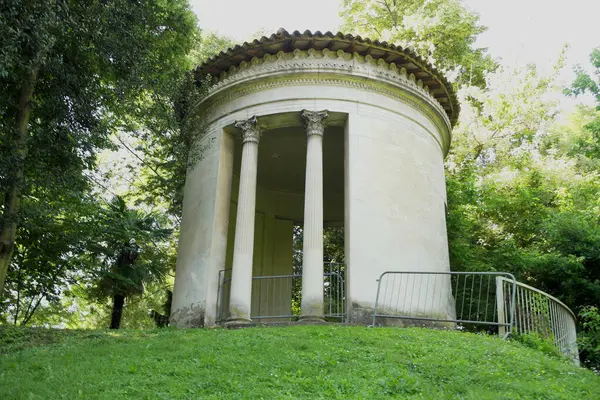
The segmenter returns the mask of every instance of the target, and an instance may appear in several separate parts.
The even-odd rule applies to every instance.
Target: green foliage
[[[283,328],[253,328],[237,330],[200,330],[108,331],[67,332],[30,331],[11,341],[11,350],[0,358],[0,397],[7,399],[30,397],[57,398],[61,397],[128,398],[241,398],[447,398],[499,399],[504,398],[591,399],[600,397],[600,380],[593,373],[521,345],[481,335],[414,328],[410,329],[335,326],[298,326]],[[59,342],[47,347],[44,342]]]
[[[497,65],[483,48],[474,47],[476,37],[487,29],[479,24],[479,16],[466,8],[457,0],[410,0],[406,1],[386,0],[343,0],[343,10],[339,13],[344,22],[342,29],[348,33],[355,33],[374,39],[384,40],[391,43],[397,43],[413,49],[423,58],[447,73],[454,71],[460,84],[468,83],[477,86],[485,86],[485,71],[494,71]]]
[[[583,308],[578,315],[582,329],[580,332],[578,340],[578,344],[582,357],[582,363],[598,373],[600,372],[600,312],[597,306],[588,306]]]
[[[161,281],[174,266],[176,237],[160,227],[177,227],[190,144],[193,140],[194,119],[186,115],[205,88],[198,88],[190,72],[192,66],[231,42],[213,35],[200,36],[195,17],[186,0],[159,0],[131,2],[125,0],[80,2],[66,0],[36,1],[11,1],[0,4],[0,33],[5,40],[0,47],[0,88],[6,95],[0,99],[0,273],[0,292],[2,286],[4,265],[8,265],[7,288],[0,303],[0,317],[8,322],[19,324],[96,327],[106,319],[105,296],[116,293],[126,294],[141,293],[143,283]],[[119,215],[100,198],[111,190],[98,180],[96,154],[106,148],[125,148],[142,160],[142,170],[132,170],[137,179],[127,195],[128,204]],[[150,327],[149,308],[158,308],[152,295],[146,294],[124,308],[125,326]],[[22,90],[30,80],[34,88],[31,97],[31,123],[15,133],[15,126],[22,120],[11,116],[23,114]],[[118,262],[119,256],[138,254],[134,268]],[[99,304],[95,305],[84,295],[91,292]],[[134,139],[138,142],[131,148],[122,138]],[[175,219],[164,217],[165,209],[172,212]],[[111,136],[120,139],[116,145],[111,142]]]
[[[325,228],[323,233],[324,255],[324,262],[329,263],[339,263],[343,264],[345,262],[344,247],[344,226],[329,226]]]
[[[165,287],[172,288],[172,283],[169,282],[145,283],[143,294],[131,296],[126,299],[122,311],[122,319],[120,322],[120,328],[125,329],[151,329],[157,327],[156,321],[152,318],[152,310],[165,311],[161,309],[165,302]],[[74,314],[70,319],[61,319],[62,324],[69,328],[82,329],[103,329],[110,326],[112,318],[113,306],[113,301],[104,297],[99,299],[91,299],[86,302],[89,295],[88,293],[83,293],[70,298],[78,302],[78,306]],[[39,324],[36,326],[49,326],[47,325]],[[41,318],[39,318],[41,322],[46,322]],[[36,317],[43,317],[43,314]]]
[[[91,256],[95,257],[101,267],[98,272],[101,278],[98,289],[105,295],[121,294],[125,295],[134,294],[142,291],[143,282],[152,281],[160,281],[169,267],[163,265],[161,249],[154,245],[155,241],[159,242],[170,234],[170,230],[161,228],[157,217],[151,214],[144,214],[138,210],[129,209],[122,198],[115,197],[112,202],[102,209],[103,214],[99,218],[94,244],[90,246]]]
[[[6,322],[22,325],[30,323],[44,326],[97,327],[102,319],[104,299],[117,294],[126,297],[142,294],[145,285],[162,284],[166,276],[174,267],[174,258],[168,247],[170,243],[165,241],[171,233],[170,229],[160,228],[165,219],[128,208],[122,198],[115,198],[112,203],[101,204],[85,199],[71,199],[66,204],[56,200],[49,204],[26,207],[25,211],[36,210],[39,214],[26,214],[20,232],[17,250],[8,274],[6,296],[0,307],[0,311]],[[125,307],[126,326],[150,327],[154,326],[149,316],[149,309]],[[89,300],[101,303],[99,308],[89,304]],[[143,303],[149,305],[150,298],[144,298]],[[132,321],[143,321],[140,326]],[[137,316],[131,312],[137,309]]]
[[[562,55],[553,71],[542,74],[533,65],[522,68],[501,68],[487,76],[487,89],[463,88],[459,93],[463,107],[460,123],[455,129],[453,148],[447,159],[448,229],[451,266],[454,270],[510,271],[520,280],[557,297],[575,311],[600,302],[600,184],[600,162],[597,151],[597,141],[589,127],[597,118],[597,111],[581,106],[566,122],[556,122],[558,91],[555,83],[562,64]],[[576,85],[591,81],[578,78]],[[588,357],[584,348],[582,358]]]
[[[132,118],[140,119],[159,103],[151,101],[161,97],[190,65],[186,56],[192,46],[196,32],[196,19],[185,0],[162,0],[135,2],[125,0],[109,1],[36,0],[28,1],[9,0],[0,4],[0,36],[5,38],[0,46],[0,91],[5,94],[0,100],[0,202],[3,206],[0,216],[0,291],[17,240],[16,233],[21,221],[20,200],[29,196],[48,202],[66,193],[81,197],[90,183],[84,171],[95,169],[95,155],[99,150],[110,146],[109,135],[117,130],[126,131],[137,128],[130,123]]]
[[[202,110],[198,110],[196,106],[199,100],[205,95],[209,85],[208,80],[198,82],[197,77],[189,70],[171,82],[169,89],[164,91],[163,95],[154,102],[155,107],[149,108],[144,115],[136,115],[135,119],[136,123],[145,122],[133,135],[138,141],[138,149],[143,155],[143,164],[139,173],[141,180],[134,191],[139,202],[150,204],[164,204],[167,211],[175,218],[180,218],[183,198],[183,189],[188,168],[194,165],[199,155],[194,143],[196,138],[204,133],[205,122],[202,118]],[[234,45],[230,39],[211,34],[203,34],[197,38],[187,58],[189,65],[197,65],[221,51]]]
[[[113,297],[113,320],[110,327],[119,328],[123,304],[126,298],[144,293],[144,285],[163,282],[167,272],[173,268],[168,257],[157,244],[168,237],[170,230],[161,228],[157,217],[151,214],[144,214],[137,210],[129,209],[122,198],[115,197],[112,202],[105,207],[99,220],[98,229],[95,235],[95,241],[89,250],[94,260],[94,264],[99,266],[94,272],[97,280],[91,292],[96,298]]]
[[[199,38],[198,42],[191,51],[189,56],[193,65],[197,66],[201,64],[205,61],[219,53],[235,46],[235,43],[230,39],[210,32],[208,33],[203,33]]]
[[[562,355],[554,345],[553,343],[553,339],[545,337],[537,333],[519,334],[513,334],[509,337],[514,340],[522,344],[527,347],[543,353],[549,356],[554,358],[561,359]]]
[[[596,76],[594,77],[585,72],[581,66],[576,66],[575,70],[576,74],[576,77],[570,88],[565,89],[565,93],[572,95],[581,95],[589,91],[595,98],[598,103],[600,103],[600,47],[592,50],[590,57],[590,62],[594,70]]]
[[[95,232],[93,228],[98,206],[94,201],[84,198],[75,197],[72,193],[67,192],[62,196],[58,196],[48,203],[32,197],[24,199],[21,217],[21,224],[14,256],[8,272],[4,296],[0,301],[0,313],[10,324],[28,324],[34,315],[42,309],[51,307],[58,311],[55,307],[59,305],[66,289],[81,278],[89,270],[89,265],[84,256],[87,248],[93,243]]]
[[[594,118],[585,125],[586,128],[590,135],[584,138],[580,138],[580,146],[586,153],[587,157],[594,157],[600,160],[600,48],[595,48],[590,55],[590,60],[595,76],[593,76],[584,71],[581,66],[575,67],[576,77],[570,88],[565,89],[566,94],[577,96],[588,93],[592,95],[597,102]]]
[[[324,228],[323,235],[323,248],[324,273],[327,275],[324,280],[324,295],[326,299],[340,299],[344,298],[343,292],[345,289],[343,285],[345,275],[344,230],[343,226],[332,225]],[[303,255],[303,227],[296,225],[293,229],[293,245],[292,262],[293,274],[302,275]],[[292,296],[292,315],[300,315],[302,293],[301,279],[293,279]],[[335,304],[332,305],[332,309],[337,310],[338,304],[333,300]],[[328,309],[328,303],[324,307]]]

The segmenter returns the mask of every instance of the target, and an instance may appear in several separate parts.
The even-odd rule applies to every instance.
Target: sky
[[[558,0],[462,0],[465,5],[480,14],[482,24],[488,27],[488,31],[481,35],[478,45],[489,48],[490,53],[508,63],[517,63],[522,64],[534,62],[542,67],[551,66],[564,44],[568,43],[570,47],[567,53],[567,60],[569,69],[575,64],[586,64],[592,48],[600,46],[600,36],[597,29],[600,12],[600,0],[571,0],[567,2]],[[289,31],[298,30],[302,31],[306,30],[337,31],[341,22],[339,15],[341,0],[189,0],[198,17],[201,28],[219,33],[241,42],[251,38],[256,32],[275,32],[280,26]]]

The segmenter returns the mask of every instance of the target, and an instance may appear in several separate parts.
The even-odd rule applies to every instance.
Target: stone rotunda
[[[303,238],[300,320],[324,319],[324,282],[323,237],[324,226],[344,226],[345,261],[343,287],[344,314],[347,321],[359,324],[369,320],[377,289],[377,279],[383,271],[449,271],[445,213],[446,194],[443,161],[449,148],[451,128],[458,116],[458,102],[450,84],[437,70],[408,49],[351,35],[278,30],[277,34],[235,47],[208,60],[196,70],[196,80],[213,79],[209,91],[195,108],[203,127],[198,126],[197,153],[187,173],[171,318],[172,324],[179,327],[211,326],[220,321],[236,324],[249,323],[259,308],[268,307],[270,316],[285,316],[291,313],[292,286],[277,282],[293,275],[293,226],[302,226]],[[437,290],[444,299],[435,313],[451,314],[452,299],[445,290]],[[420,296],[418,280],[405,289],[409,295]]]

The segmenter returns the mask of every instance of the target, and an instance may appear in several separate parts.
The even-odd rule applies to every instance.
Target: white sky
[[[482,23],[490,29],[480,37],[479,45],[489,48],[491,54],[508,62],[528,63],[535,62],[541,66],[549,66],[565,43],[569,43],[568,62],[571,66],[576,63],[587,63],[591,49],[600,45],[600,37],[597,26],[600,13],[600,0],[462,0],[466,5],[480,14]],[[337,31],[341,21],[338,14],[342,0],[190,0],[191,5],[198,16],[201,28],[222,34],[241,42],[248,39],[258,31],[274,32],[282,26],[289,31],[298,30],[302,31],[306,30]]]

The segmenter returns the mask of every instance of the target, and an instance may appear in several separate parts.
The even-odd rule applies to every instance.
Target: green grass
[[[235,330],[165,330],[112,332],[102,331],[0,330],[0,399],[136,399],[311,398],[366,399],[389,398],[463,399],[600,399],[600,378],[559,358],[553,358],[519,344],[481,335],[424,329],[372,328],[337,326],[292,326]]]

